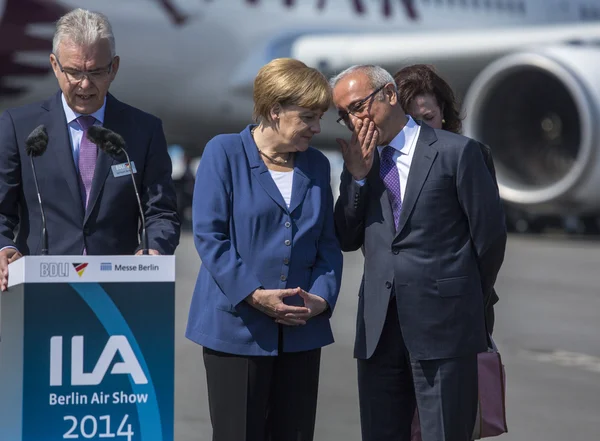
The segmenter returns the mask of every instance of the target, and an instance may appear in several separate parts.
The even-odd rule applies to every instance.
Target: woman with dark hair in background
[[[441,129],[460,134],[462,129],[462,123],[454,92],[445,80],[438,75],[432,66],[421,64],[415,64],[404,68],[395,73],[394,78],[398,88],[399,101],[403,109],[416,120],[422,120],[434,129]],[[491,293],[486,295],[487,302],[486,307],[486,325],[490,334],[493,332],[495,318],[493,306],[499,300],[494,288]],[[491,150],[487,145],[479,143],[486,165],[497,186],[495,170]]]
[[[400,102],[404,110],[414,118],[422,120],[432,127],[449,131],[460,134],[462,130],[462,122],[456,101],[454,93],[448,83],[437,74],[432,66],[421,64],[415,64],[399,70],[394,76],[398,89]],[[492,176],[496,179],[491,149],[485,145],[479,142],[487,166]]]

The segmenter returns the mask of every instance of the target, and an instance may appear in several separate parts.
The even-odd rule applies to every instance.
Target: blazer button
[[[288,259],[287,257],[283,259],[283,263],[286,265],[290,264],[289,263],[289,257]]]
[[[393,251],[392,251],[394,255],[398,255],[400,251],[397,249],[393,249]]]
[[[291,241],[289,240],[285,240],[284,244],[287,246],[290,246],[291,245]]]
[[[288,278],[284,275],[281,275],[280,279],[282,280],[280,281],[286,281],[287,279]]]
[[[387,281],[386,281],[385,285],[387,289],[390,289],[392,286],[391,282]]]
[[[83,230],[83,234],[85,235],[89,235],[89,229],[88,227],[84,227]]]
[[[288,220],[286,223],[285,221],[285,226],[286,228],[290,228],[291,226],[291,224]]]

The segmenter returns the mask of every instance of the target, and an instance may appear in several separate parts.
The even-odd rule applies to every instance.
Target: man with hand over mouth
[[[362,437],[364,441],[410,441],[411,425],[416,408],[419,415],[423,441],[470,441],[477,410],[477,353],[487,351],[484,317],[484,293],[489,292],[503,261],[506,239],[504,217],[497,188],[485,165],[479,145],[471,139],[416,122],[401,108],[394,78],[380,66],[364,65],[349,68],[332,79],[333,99],[339,115],[338,121],[352,132],[349,140],[338,140],[345,161],[335,213],[336,232],[343,251],[362,250],[365,257],[364,272],[359,294],[355,356],[358,360],[358,379]]]

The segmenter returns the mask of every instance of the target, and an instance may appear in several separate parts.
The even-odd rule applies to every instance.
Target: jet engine
[[[464,102],[465,134],[492,147],[501,196],[504,200],[531,213],[544,214],[585,214],[600,213],[600,47],[575,43],[507,55],[495,61],[481,71],[469,89]]]

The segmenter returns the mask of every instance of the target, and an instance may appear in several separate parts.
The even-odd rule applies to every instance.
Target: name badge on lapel
[[[112,173],[115,178],[128,175],[130,174],[129,167],[129,163],[121,163],[123,164],[119,164],[113,165],[111,166],[112,172]],[[131,161],[131,167],[134,174],[137,173],[137,172],[134,161]]]

